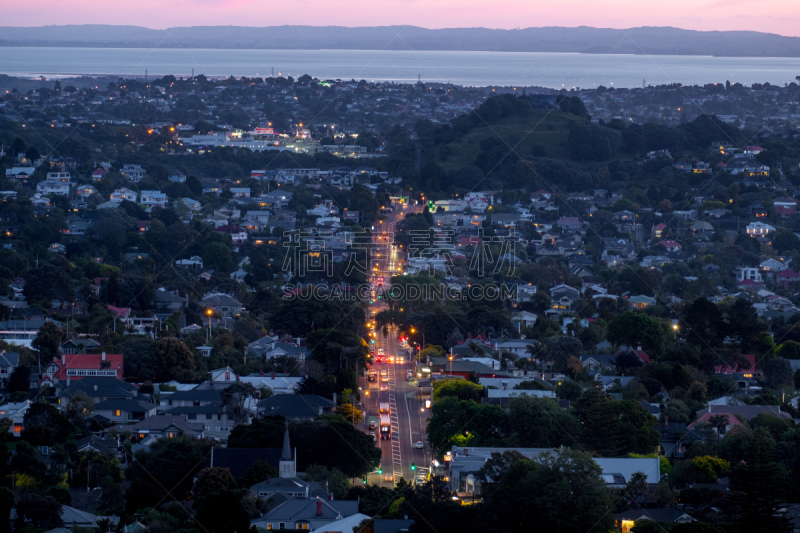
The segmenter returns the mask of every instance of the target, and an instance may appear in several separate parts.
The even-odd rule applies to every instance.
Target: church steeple
[[[285,430],[282,454],[279,464],[279,478],[296,478],[296,463],[290,446],[290,442],[288,424],[287,420]]]

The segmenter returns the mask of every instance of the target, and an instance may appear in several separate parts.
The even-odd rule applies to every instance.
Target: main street
[[[375,338],[372,369],[379,374],[373,383],[364,378],[360,384],[367,393],[362,395],[362,405],[364,409],[364,420],[360,426],[367,432],[370,417],[379,417],[380,403],[388,403],[390,408],[391,439],[380,439],[380,428],[371,431],[378,437],[376,443],[382,450],[382,474],[371,474],[368,478],[368,483],[377,483],[392,486],[402,477],[410,483],[418,476],[426,474],[432,457],[426,441],[426,420],[429,413],[424,408],[424,399],[418,397],[413,352],[397,340],[398,332],[395,327],[389,327],[386,336],[380,329],[374,329]],[[372,284],[382,280],[384,292],[390,288],[391,277],[402,271],[402,255],[393,245],[396,224],[403,219],[404,211],[401,207],[385,221],[375,226],[373,233]],[[369,309],[368,319],[374,324],[370,317],[387,306],[378,297],[376,292]],[[381,374],[385,369],[388,379],[385,383]],[[409,370],[412,374],[413,380],[406,379]],[[423,443],[423,448],[417,448],[418,441]],[[416,470],[412,471],[412,465],[416,465]]]

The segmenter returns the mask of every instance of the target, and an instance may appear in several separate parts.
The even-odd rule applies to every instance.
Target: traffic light
[[[367,483],[367,476],[365,475],[362,480],[362,482],[365,486]]]
[[[412,462],[411,467],[411,469],[412,471],[416,470],[416,466],[415,463]]]
[[[382,468],[379,468],[378,470],[378,474],[382,474],[383,472]]]

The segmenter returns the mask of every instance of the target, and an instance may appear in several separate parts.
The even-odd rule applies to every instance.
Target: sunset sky
[[[124,0],[120,2],[29,0],[4,6],[0,26],[34,26],[72,24],[128,24],[158,29],[179,26],[230,25],[265,26],[289,24],[363,26],[406,24],[430,28],[473,27],[508,28],[550,26],[586,26],[620,28],[643,26],[669,26],[699,30],[749,30],[795,36],[800,36],[800,0],[564,0],[560,1],[522,0],[347,0],[281,0],[275,1],[251,0]]]

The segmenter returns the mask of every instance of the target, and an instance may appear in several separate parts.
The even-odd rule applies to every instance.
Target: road
[[[370,383],[363,377],[360,384],[363,390],[370,390],[361,398],[364,409],[364,421],[360,426],[364,431],[368,431],[367,422],[369,416],[379,416],[380,403],[390,403],[391,439],[381,440],[377,429],[378,443],[382,450],[382,474],[370,474],[368,482],[392,486],[402,477],[411,483],[416,476],[427,472],[432,456],[426,441],[426,420],[429,412],[424,409],[424,400],[416,397],[418,389],[415,381],[407,381],[407,370],[416,371],[413,359],[405,347],[397,339],[397,330],[392,326],[384,337],[380,330],[375,330],[375,355],[372,369],[379,373],[378,381]],[[395,227],[405,214],[401,211],[393,213],[384,223],[377,225],[373,240],[376,244],[373,254],[372,283],[383,277],[384,290],[388,289],[391,276],[396,275],[402,267],[402,260],[392,245]],[[375,298],[370,307],[370,312],[378,312],[386,306],[381,300]],[[382,383],[380,373],[383,369],[387,371],[388,382]],[[423,441],[423,449],[418,449],[415,443]],[[377,362],[379,351],[383,350],[380,363]],[[411,470],[412,464],[417,466],[415,471]],[[390,480],[385,479],[388,474],[392,476]],[[392,357],[392,364],[386,361]]]

